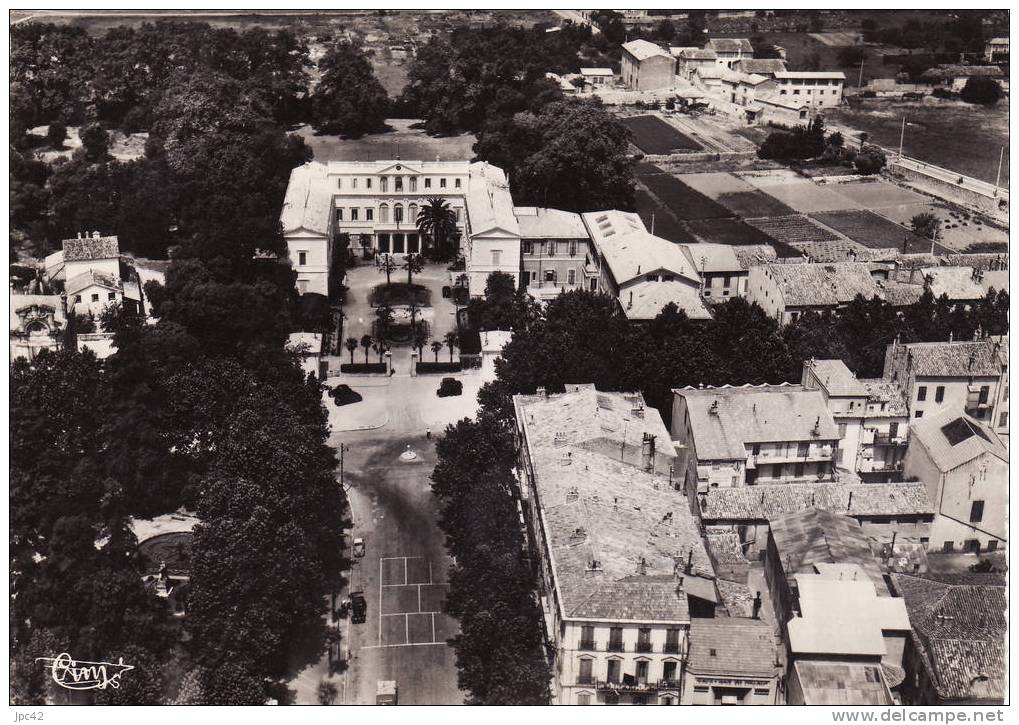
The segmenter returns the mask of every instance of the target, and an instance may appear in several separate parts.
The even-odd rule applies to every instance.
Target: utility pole
[[[907,117],[903,116],[901,128],[900,132],[899,157],[900,162],[904,154],[903,153],[904,131]]]
[[[653,211],[651,214],[651,226],[650,232],[653,236],[654,234],[655,222],[655,214]],[[1000,174],[1000,170],[999,168],[999,172]]]
[[[1004,147],[1002,145],[1001,151],[999,157],[999,162],[996,177],[994,196],[997,197],[999,188],[1001,171],[1003,160]]]
[[[344,478],[344,454],[346,450],[350,450],[348,445],[341,443],[339,448],[340,458],[340,479],[341,489],[346,490]]]
[[[858,81],[858,88],[862,87],[862,75],[864,67],[864,59],[861,59]]]

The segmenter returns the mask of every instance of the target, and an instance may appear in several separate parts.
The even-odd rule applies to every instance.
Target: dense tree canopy
[[[628,155],[629,131],[598,102],[573,100],[549,103],[536,112],[526,111],[507,118],[494,117],[479,134],[475,150],[479,157],[505,169],[512,181],[512,190],[516,204],[550,207],[579,212],[613,208],[631,210],[634,204],[633,164]]]
[[[389,107],[389,100],[370,63],[361,50],[346,41],[332,44],[318,63],[321,74],[321,78],[312,97],[312,114],[314,127],[318,132],[351,136],[359,136],[365,133],[382,130]]]
[[[857,298],[837,315],[806,314],[783,329],[759,307],[737,297],[714,307],[715,319],[711,324],[694,323],[670,304],[647,327],[629,325],[613,297],[576,290],[559,296],[548,304],[526,327],[517,330],[496,362],[497,379],[483,387],[478,396],[484,410],[507,419],[512,416],[512,394],[534,393],[539,386],[560,392],[568,382],[592,382],[601,390],[640,390],[668,421],[671,411],[671,389],[684,386],[794,382],[800,379],[803,360],[811,358],[840,358],[860,377],[880,377],[886,347],[898,336],[903,342],[971,339],[978,329],[984,334],[1002,334],[1008,331],[1008,292],[992,292],[969,310],[926,292],[919,302],[900,311],[879,299]]]

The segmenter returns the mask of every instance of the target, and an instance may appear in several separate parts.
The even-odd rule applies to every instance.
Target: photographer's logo
[[[52,680],[62,687],[73,690],[105,689],[109,687],[115,689],[119,688],[119,679],[122,674],[135,668],[133,666],[124,664],[121,657],[117,663],[80,661],[76,661],[68,653],[62,653],[53,658],[44,657],[35,659],[39,662],[43,662],[50,668]]]

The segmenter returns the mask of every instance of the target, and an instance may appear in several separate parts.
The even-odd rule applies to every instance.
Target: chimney
[[[647,563],[645,558],[641,557],[638,568],[638,571],[641,576],[647,576]]]
[[[692,565],[693,549],[691,548],[688,553],[687,562],[685,568],[685,573],[689,575],[692,571]]]
[[[813,436],[820,436],[820,419],[819,415],[816,419],[814,428],[813,429]]]
[[[847,511],[850,511],[852,506],[853,492],[854,491],[850,491],[849,494],[847,507]]]
[[[627,307],[628,309],[632,308],[633,294],[632,290],[629,294],[629,299]]]
[[[92,234],[92,238],[96,240],[100,239],[100,232],[98,231],[93,231]]]
[[[653,469],[655,450],[655,436],[644,432],[642,442],[642,452],[641,461],[642,469],[646,471],[652,471]]]
[[[684,577],[680,576],[678,579],[676,590],[676,594],[681,597],[684,596]]]
[[[716,398],[711,405],[709,409],[709,413],[713,415],[718,415],[718,408],[719,404]]]
[[[759,619],[760,610],[762,605],[762,600],[761,593],[762,592],[758,591],[753,601],[753,615],[752,615],[754,619]]]
[[[954,341],[954,331],[950,331],[949,335],[948,342],[951,343]]]
[[[538,386],[537,389],[537,395],[547,397],[546,388],[543,386]]]
[[[972,369],[975,358],[975,357],[972,353],[969,355],[968,362],[968,370]]]

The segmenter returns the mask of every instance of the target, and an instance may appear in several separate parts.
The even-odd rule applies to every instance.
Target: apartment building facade
[[[681,445],[681,470],[688,493],[707,491],[711,488],[786,482],[800,480],[834,480],[839,439],[838,429],[819,391],[785,384],[758,386],[687,388],[673,390],[672,439]]]
[[[567,393],[514,397],[520,478],[520,497],[529,548],[538,570],[547,644],[553,667],[553,697],[556,704],[679,704],[694,593],[714,585],[711,563],[684,498],[668,484],[676,458],[664,424],[656,411],[645,407],[640,394],[602,393],[587,385],[567,386]]]
[[[522,284],[527,288],[529,294],[536,299],[543,300],[563,292],[577,289],[598,290],[598,279],[600,275],[589,235],[580,214],[539,207],[513,207],[521,235]]]

